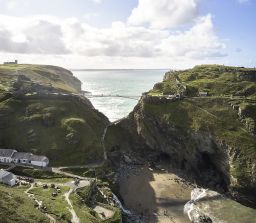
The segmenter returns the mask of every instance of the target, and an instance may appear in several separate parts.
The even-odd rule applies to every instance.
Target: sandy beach
[[[144,222],[155,223],[165,223],[169,222],[178,223],[188,223],[190,222],[186,215],[185,216],[183,212],[183,208],[186,202],[190,200],[190,194],[193,188],[193,187],[184,180],[175,174],[165,170],[161,171],[153,170],[146,166],[140,168],[135,171],[133,170],[129,173],[121,177],[120,184],[120,193],[123,199],[125,206],[129,209],[135,211],[143,216]]]

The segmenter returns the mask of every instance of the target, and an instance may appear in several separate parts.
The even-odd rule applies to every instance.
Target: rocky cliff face
[[[255,222],[256,214],[255,210],[244,206],[214,191],[198,188],[197,188],[192,191],[191,196],[191,200],[186,204],[184,208],[184,212],[188,215],[191,222],[196,223],[221,223],[227,222],[234,223],[232,222],[241,223],[251,223]]]
[[[129,117],[109,127],[106,138],[106,142],[110,157],[118,151],[122,153],[140,153],[146,160],[154,160],[159,155],[164,154],[169,157],[173,166],[182,170],[187,173],[200,184],[210,188],[216,189],[222,192],[227,191],[231,192],[235,195],[239,195],[239,199],[246,202],[248,204],[255,205],[256,197],[256,174],[255,170],[256,162],[256,138],[244,126],[240,121],[237,111],[232,109],[229,103],[230,99],[227,97],[188,97],[180,99],[173,97],[158,95],[154,91],[152,96],[143,96]],[[173,83],[165,83],[165,87]],[[215,93],[215,88],[210,90]],[[171,87],[171,92],[175,89]],[[182,83],[186,86],[186,82]]]

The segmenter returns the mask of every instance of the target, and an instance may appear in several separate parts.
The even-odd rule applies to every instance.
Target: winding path
[[[39,207],[43,204],[41,202],[35,199],[34,194],[28,192],[34,188],[34,183],[31,184],[31,185],[24,193],[28,195],[28,197],[34,200],[38,205]],[[50,214],[46,213],[45,214],[45,215],[48,219],[49,217],[50,223],[56,223],[56,219],[51,216]]]
[[[71,222],[74,223],[80,223],[80,220],[75,211],[71,201],[70,201],[69,197],[70,195],[73,191],[73,190],[71,187],[70,190],[66,193],[64,194],[65,198],[65,199],[67,202],[69,206],[69,210],[72,216]]]
[[[79,184],[81,185],[75,185],[74,182],[71,182],[67,183],[70,188],[70,190],[64,194],[65,199],[67,202],[69,206],[69,208],[68,208],[72,216],[71,222],[74,223],[80,223],[80,220],[75,210],[69,197],[70,197],[70,194],[74,192],[76,190],[83,187],[88,186],[90,185],[93,180],[93,178],[88,178],[77,175],[63,171],[62,169],[66,168],[68,167],[61,167],[57,168],[52,168],[52,172],[64,175],[68,177],[76,178],[81,179],[80,183]],[[76,166],[76,168],[81,168],[85,166],[83,166]],[[87,165],[86,167],[88,167]]]

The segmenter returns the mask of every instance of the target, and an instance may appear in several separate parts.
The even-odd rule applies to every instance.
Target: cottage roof
[[[38,161],[43,162],[44,161],[48,161],[48,158],[45,156],[32,155],[30,159],[32,160],[30,161]]]
[[[4,180],[5,181],[9,181],[15,178],[15,175],[10,172],[4,170],[0,170],[0,179]]]
[[[13,153],[18,152],[16,150],[8,149],[0,149],[0,156],[3,157],[10,157],[11,158],[13,154]]]
[[[32,153],[21,152],[18,152],[14,153],[14,154],[12,158],[15,159],[28,159],[26,160],[31,159]]]

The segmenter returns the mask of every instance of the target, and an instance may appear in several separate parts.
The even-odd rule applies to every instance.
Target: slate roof
[[[21,152],[18,152],[14,153],[14,154],[12,158],[15,159],[25,159],[30,160],[32,156],[32,153]]]
[[[5,182],[7,182],[11,180],[16,178],[15,175],[9,172],[4,170],[0,170],[0,179]]]
[[[32,155],[30,159],[32,160],[30,161],[37,161],[44,162],[42,161],[46,162],[49,161],[47,157],[45,156]]]
[[[16,150],[8,149],[0,149],[0,156],[3,157],[10,157],[11,158],[13,154],[13,153],[18,152]]]

